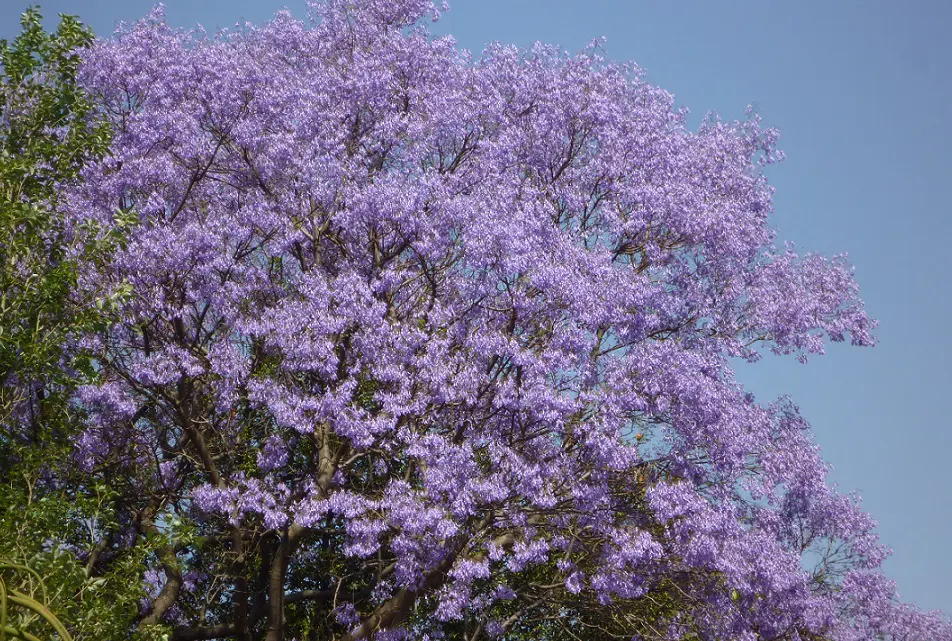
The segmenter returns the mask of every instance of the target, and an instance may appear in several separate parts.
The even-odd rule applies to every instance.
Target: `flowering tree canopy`
[[[732,124],[712,117],[690,132],[668,93],[644,82],[637,66],[605,61],[596,43],[573,57],[541,44],[528,51],[496,44],[475,58],[422,26],[439,12],[427,0],[325,0],[312,4],[309,24],[280,13],[271,23],[214,36],[170,30],[159,11],[86,52],[80,78],[112,124],[112,150],[61,195],[71,227],[108,233],[119,219],[128,231],[113,260],[84,264],[78,292],[116,293],[121,319],[107,329],[77,337],[71,348],[88,357],[93,381],[79,389],[74,405],[86,418],[74,465],[113,489],[120,523],[104,545],[115,551],[141,537],[153,541],[140,626],[169,625],[173,639],[736,639],[952,639],[945,620],[900,604],[879,568],[885,554],[856,498],[834,492],[808,428],[789,399],[762,407],[732,378],[731,359],[755,361],[766,351],[800,357],[822,353],[825,340],[873,343],[849,264],[779,246],[767,224],[772,195],[760,167],[776,159],[775,134],[753,116]]]

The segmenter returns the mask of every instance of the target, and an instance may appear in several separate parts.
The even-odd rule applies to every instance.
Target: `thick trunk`
[[[307,531],[304,527],[295,524],[291,526],[281,539],[271,565],[268,589],[268,625],[264,641],[284,641],[284,599],[285,581],[289,562],[302,536]]]
[[[244,538],[240,528],[234,528],[232,545],[235,558],[233,569],[236,577],[235,582],[235,606],[234,625],[237,641],[251,641],[250,632],[248,626],[248,582],[245,576],[245,559]]]

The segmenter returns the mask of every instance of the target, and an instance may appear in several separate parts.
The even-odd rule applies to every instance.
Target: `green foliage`
[[[105,572],[98,572],[96,560],[109,553],[108,547],[100,544],[110,534],[118,531],[118,525],[111,518],[111,497],[105,488],[98,488],[100,494],[47,491],[42,489],[41,466],[34,461],[26,461],[15,469],[0,488],[0,578],[10,596],[18,594],[43,608],[32,607],[25,601],[7,603],[8,627],[41,639],[72,639],[76,641],[126,638],[137,613],[137,603],[141,593],[140,550],[115,559]],[[84,550],[85,563],[75,553]]]
[[[67,260],[68,238],[56,211],[56,184],[75,178],[85,159],[105,153],[109,139],[108,127],[94,118],[94,107],[74,81],[79,60],[77,49],[91,44],[92,32],[75,18],[63,15],[56,31],[50,35],[42,29],[40,11],[31,7],[21,17],[22,32],[11,42],[0,42],[0,229],[0,424],[8,428],[1,437],[6,450],[11,444],[10,420],[30,420],[33,440],[40,439],[38,431],[64,419],[65,404],[58,390],[70,384],[70,373],[59,365],[59,347],[66,336],[97,321],[97,306],[69,301],[77,278],[74,262]]]
[[[120,525],[113,517],[114,495],[105,486],[68,490],[45,487],[45,466],[26,452],[24,460],[11,469],[0,489],[0,557],[9,561],[8,567],[0,568],[0,579],[45,605],[69,630],[73,639],[120,639],[126,637],[136,614],[141,582],[139,566],[143,550],[120,556],[111,554],[111,543],[120,531]],[[21,612],[19,626],[41,638],[51,638],[48,623],[27,612]]]
[[[96,363],[88,358],[65,364],[60,346],[71,337],[106,325],[121,295],[91,300],[76,300],[77,269],[69,251],[80,245],[103,261],[120,241],[122,230],[132,223],[128,212],[118,212],[115,231],[103,236],[91,229],[67,230],[57,212],[56,186],[76,178],[85,160],[106,153],[110,131],[96,116],[95,108],[75,82],[80,49],[92,43],[93,33],[73,16],[63,16],[53,34],[43,30],[39,11],[33,7],[22,14],[22,31],[12,42],[0,41],[0,619],[0,638],[85,640],[129,638],[142,594],[141,567],[145,549],[114,553],[123,526],[113,518],[114,495],[106,486],[71,481],[63,474],[52,484],[50,469],[67,469],[71,439],[78,429],[77,410],[67,400],[77,384],[96,375]]]

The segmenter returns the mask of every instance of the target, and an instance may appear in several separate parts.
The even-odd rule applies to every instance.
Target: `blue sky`
[[[650,81],[673,93],[678,103],[691,109],[694,124],[710,109],[729,119],[741,117],[747,104],[755,103],[766,124],[780,129],[787,160],[769,170],[776,191],[774,224],[783,240],[794,240],[800,250],[832,253],[849,252],[870,313],[880,321],[880,344],[871,350],[834,345],[827,355],[802,365],[791,359],[770,358],[738,374],[763,402],[789,392],[811,423],[841,489],[861,491],[866,509],[879,521],[881,539],[895,551],[885,566],[905,599],[952,614],[952,473],[952,413],[943,402],[952,397],[952,294],[949,243],[952,238],[952,210],[945,189],[952,181],[952,136],[948,117],[952,100],[952,39],[947,38],[947,25],[952,23],[952,3],[930,0],[901,3],[878,0],[810,0],[787,2],[680,0],[451,0],[451,7],[433,31],[454,34],[460,45],[476,52],[493,40],[528,46],[541,39],[575,52],[595,37],[606,36],[609,57],[639,62]],[[304,0],[166,0],[168,20],[178,26],[228,27],[243,19],[261,23],[284,6],[303,18]],[[117,19],[132,21],[147,13],[151,0],[46,0],[44,14],[76,13],[100,35],[109,35]],[[13,37],[26,2],[0,0],[0,37]]]

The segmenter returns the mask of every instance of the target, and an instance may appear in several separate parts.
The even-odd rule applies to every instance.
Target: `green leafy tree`
[[[92,43],[93,33],[73,16],[63,15],[54,33],[44,31],[39,10],[31,7],[21,17],[22,32],[11,42],[0,41],[0,474],[0,639],[116,639],[128,636],[129,620],[135,616],[141,578],[135,551],[116,556],[110,549],[122,526],[112,517],[115,494],[102,485],[74,482],[60,473],[53,484],[50,472],[65,467],[77,422],[77,410],[68,400],[76,384],[97,374],[88,361],[63,359],[62,345],[74,336],[107,323],[115,297],[75,298],[77,270],[73,250],[83,238],[83,259],[104,260],[118,240],[121,228],[97,243],[88,243],[89,229],[68,230],[57,210],[57,186],[76,178],[86,159],[103,156],[109,143],[109,127],[95,117],[94,107],[75,82],[80,49]]]
[[[3,435],[6,450],[20,437],[35,442],[43,440],[43,430],[61,422],[55,414],[66,410],[58,392],[72,383],[72,372],[60,366],[59,349],[65,336],[96,321],[94,310],[70,300],[76,277],[75,262],[66,259],[69,246],[61,220],[56,213],[56,185],[75,177],[87,157],[103,154],[109,142],[108,128],[92,119],[92,107],[74,81],[79,59],[76,49],[89,45],[93,33],[72,16],[63,16],[55,34],[43,31],[39,10],[30,8],[22,15],[22,33],[11,43],[0,41],[0,109],[3,115],[0,130],[0,292],[0,419],[7,428]],[[24,421],[31,431],[23,432]]]

